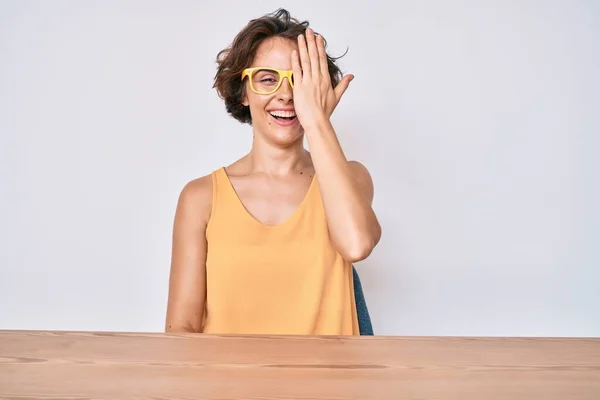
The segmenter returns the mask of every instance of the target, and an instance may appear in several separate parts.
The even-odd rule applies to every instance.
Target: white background
[[[370,168],[376,187],[375,206],[385,234],[372,256],[358,266],[377,335],[600,336],[599,166],[600,106],[600,3],[593,1],[286,1],[32,1],[1,0],[0,9],[0,329],[36,329],[162,332],[163,328],[170,259],[172,222],[177,198],[184,184],[240,157],[250,149],[251,129],[230,118],[212,86],[216,55],[249,20],[282,6],[326,36],[333,56],[349,51],[340,61],[343,70],[356,76],[334,116],[334,123],[348,158],[360,160]]]

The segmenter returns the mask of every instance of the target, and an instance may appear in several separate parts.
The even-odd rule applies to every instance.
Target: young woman
[[[219,53],[215,87],[233,118],[252,127],[253,143],[249,153],[230,165],[188,183],[180,194],[173,229],[172,259],[166,322],[166,332],[195,332],[227,334],[359,335],[353,288],[352,263],[366,258],[380,240],[381,229],[371,205],[374,191],[370,173],[361,163],[347,160],[340,146],[330,117],[353,78],[351,74],[343,77],[333,59],[326,54],[324,38],[308,27],[308,23],[291,18],[286,10],[279,11],[251,21],[237,36],[230,47]],[[310,153],[302,144],[306,137]]]

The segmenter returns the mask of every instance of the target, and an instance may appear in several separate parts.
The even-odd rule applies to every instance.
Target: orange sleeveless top
[[[279,225],[273,226],[264,225],[247,212],[234,189],[223,167],[212,173],[213,191],[212,213],[206,231],[208,245],[206,263],[206,310],[203,332],[215,334],[283,334],[306,335],[359,335],[353,284],[352,266],[334,249],[330,240],[319,187],[315,176],[303,201],[291,217]]]

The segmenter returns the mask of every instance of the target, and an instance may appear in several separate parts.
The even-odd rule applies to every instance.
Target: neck
[[[302,138],[285,147],[280,147],[262,140],[259,135],[255,135],[250,153],[247,156],[253,171],[263,173],[270,175],[285,175],[304,170],[312,165],[309,152],[304,149]]]

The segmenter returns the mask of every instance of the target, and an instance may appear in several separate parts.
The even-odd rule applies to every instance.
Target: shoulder
[[[370,201],[373,199],[374,191],[374,186],[372,178],[370,173],[366,166],[358,161],[352,160],[347,162],[352,172],[352,175],[355,183],[368,197]]]
[[[351,160],[353,161],[348,161],[348,164],[352,172],[355,181],[361,185],[373,186],[373,183],[371,175],[367,167],[358,161]]]
[[[213,173],[197,178],[186,183],[182,190],[180,194],[181,197],[187,199],[197,199],[208,196],[210,197],[212,194],[212,179]]]
[[[188,223],[205,223],[209,220],[212,203],[213,182],[212,173],[192,180],[185,184],[179,195],[177,207],[177,213],[178,219],[183,220]]]
[[[357,179],[366,180],[371,180],[371,176],[369,171],[365,165],[358,161],[354,160],[349,160],[348,164],[352,170],[354,175]]]

